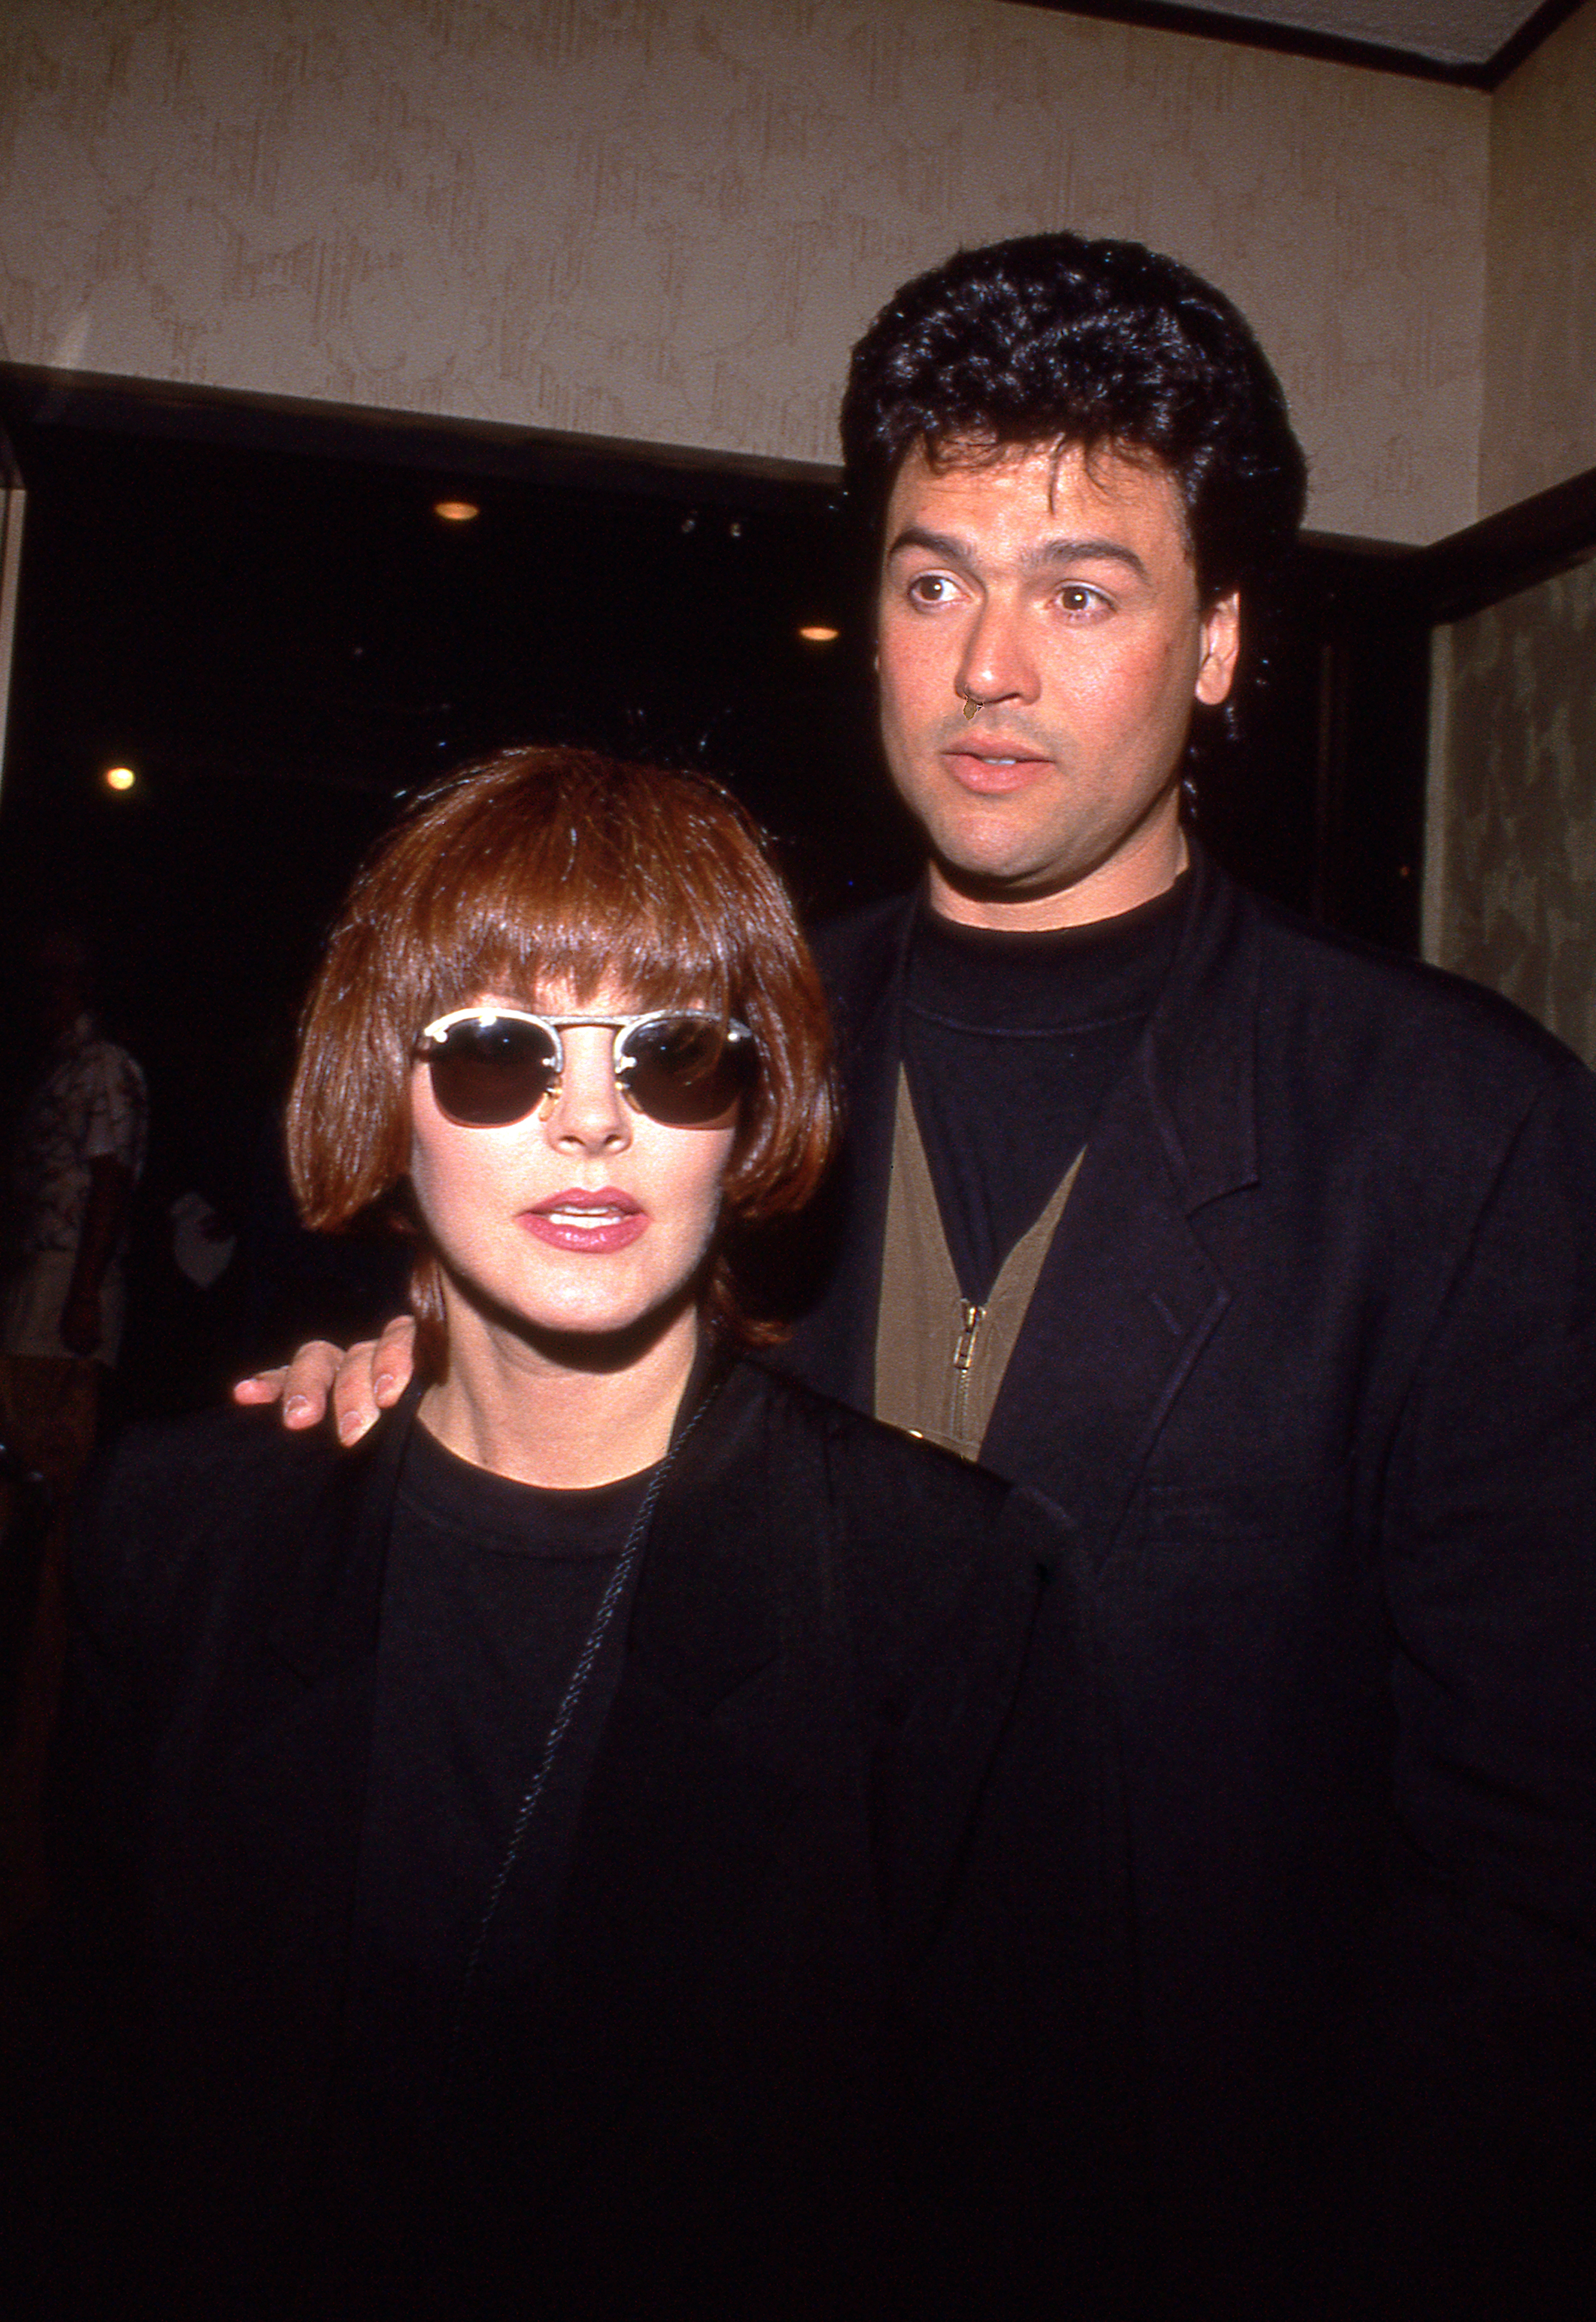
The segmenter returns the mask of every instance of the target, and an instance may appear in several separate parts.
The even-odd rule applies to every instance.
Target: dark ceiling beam
[[[832,466],[482,421],[333,404],[322,401],[0,361],[0,425],[23,439],[28,429],[78,428],[410,468],[435,475],[500,476],[544,484],[635,490],[695,505],[779,506],[837,489],[841,470]]]
[[[1178,0],[1000,0],[1000,4],[1162,31],[1469,87],[1488,93],[1492,91],[1582,5],[1583,0],[1545,0],[1520,29],[1490,59],[1464,64],[1396,47],[1181,5]]]
[[[1596,471],[1593,468],[1427,547],[1412,553],[1404,575],[1432,624],[1456,621],[1596,556]]]

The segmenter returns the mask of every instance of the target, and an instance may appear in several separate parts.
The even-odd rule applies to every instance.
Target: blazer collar
[[[697,1715],[707,1715],[777,1653],[780,1637],[768,1559],[749,1553],[749,1540],[764,1536],[771,1520],[770,1478],[762,1454],[762,1400],[757,1373],[722,1356],[705,1367],[684,1405],[683,1436],[654,1517],[645,1550],[628,1636],[628,1678],[676,1698]]]
[[[1181,943],[1137,1053],[1135,1067],[1161,1138],[1181,1205],[1189,1215],[1208,1202],[1257,1182],[1256,1049],[1261,970],[1256,907],[1240,888],[1193,844],[1191,888]]]

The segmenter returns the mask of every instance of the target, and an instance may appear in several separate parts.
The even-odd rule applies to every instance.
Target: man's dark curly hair
[[[1181,263],[1129,242],[1084,239],[1061,231],[964,251],[905,286],[855,346],[840,420],[849,497],[878,540],[900,461],[917,443],[930,460],[1010,446],[1110,447],[1153,454],[1171,471],[1181,493],[1199,591],[1205,604],[1256,583],[1289,550],[1302,517],[1307,471],[1279,383],[1248,325],[1227,299]]]

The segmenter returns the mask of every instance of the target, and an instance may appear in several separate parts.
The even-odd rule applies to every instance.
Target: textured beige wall
[[[1251,313],[1283,375],[1316,469],[1312,522],[1328,530],[1421,542],[1474,517],[1489,101],[1468,91],[978,0],[9,0],[0,11],[0,330],[14,360],[810,461],[834,457],[834,416],[849,341],[896,282],[961,242],[1062,224],[1149,239],[1209,271]]]
[[[1490,221],[1484,409],[1481,465],[1481,514],[1493,513],[1596,465],[1596,0],[1589,0],[1498,90],[1491,105]]]
[[[1427,954],[1518,1001],[1596,1065],[1596,559],[1437,635],[1427,900]]]
[[[1596,1065],[1596,560],[1436,635],[1427,878],[1427,951],[1520,1001]],[[1495,95],[1491,114],[1488,293],[1481,475],[1482,514],[1507,507],[1596,464],[1596,0],[1588,0]]]

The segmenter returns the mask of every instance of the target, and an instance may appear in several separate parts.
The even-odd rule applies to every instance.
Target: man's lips
[[[601,1254],[627,1247],[647,1230],[649,1213],[634,1198],[614,1187],[594,1191],[572,1188],[555,1193],[520,1214],[520,1222],[534,1238],[552,1248]]]
[[[965,789],[980,794],[999,795],[1027,786],[1051,765],[1051,760],[1021,742],[974,740],[964,736],[945,745],[940,754],[955,780]]]

